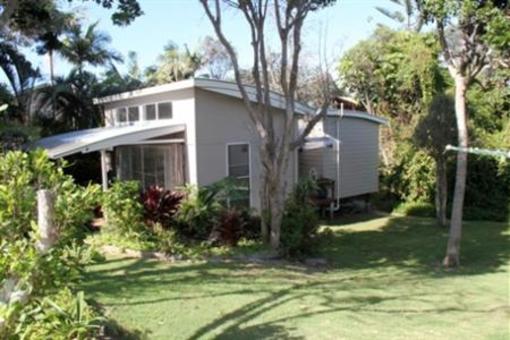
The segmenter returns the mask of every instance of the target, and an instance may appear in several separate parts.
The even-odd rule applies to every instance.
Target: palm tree
[[[73,14],[61,12],[56,9],[52,9],[49,13],[50,20],[46,21],[41,33],[36,39],[38,43],[36,49],[37,53],[41,55],[48,54],[50,70],[50,83],[54,85],[54,52],[62,50],[63,44],[61,40],[61,36],[69,31],[73,25],[76,25],[76,20]]]
[[[107,45],[111,42],[111,38],[105,33],[97,30],[98,21],[90,26],[83,33],[81,25],[75,25],[71,28],[69,34],[63,42],[62,54],[66,59],[77,67],[79,76],[82,76],[85,65],[87,64],[91,66],[102,66],[113,61],[122,61],[122,57],[116,52],[109,49]]]
[[[97,107],[93,105],[92,99],[96,94],[99,85],[97,79],[91,72],[84,71],[79,75],[79,70],[75,69],[70,72],[68,76],[64,77],[56,77],[54,86],[41,88],[38,92],[38,102],[40,106],[40,112],[52,112],[52,115],[40,115],[41,125],[48,131],[42,130],[43,134],[49,134],[71,130],[90,128],[98,126],[100,122],[100,114]]]
[[[161,84],[186,79],[192,77],[202,64],[202,58],[198,53],[192,52],[185,45],[185,51],[181,51],[177,45],[170,41],[164,48],[164,52],[159,56],[157,65],[149,67],[146,71],[147,80],[149,84]]]
[[[15,45],[7,41],[0,41],[0,68],[4,73],[10,86],[15,99],[15,111],[20,117],[22,122],[27,123],[30,121],[31,115],[31,103],[35,81],[39,76],[39,71],[33,68],[31,63],[25,57],[16,47]]]
[[[421,11],[423,6],[422,4],[422,0],[388,0],[401,7],[402,10],[398,10],[392,11],[384,7],[376,6],[376,10],[392,20],[405,25],[406,29],[415,31],[420,32],[424,24],[423,15],[422,17]]]

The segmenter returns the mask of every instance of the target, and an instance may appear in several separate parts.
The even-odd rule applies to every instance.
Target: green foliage
[[[221,206],[216,199],[218,192],[217,190],[206,187],[199,187],[191,185],[185,186],[185,196],[181,203],[178,213],[176,215],[176,220],[180,225],[184,235],[191,237],[205,240],[209,235],[215,223],[217,214]]]
[[[161,84],[182,80],[192,77],[202,64],[201,56],[197,53],[193,53],[186,47],[184,51],[180,50],[176,44],[171,41],[165,46],[163,54],[158,57],[158,64],[147,69],[146,74],[148,84],[152,85]]]
[[[423,112],[435,93],[442,87],[444,81],[441,74],[438,61],[439,49],[433,35],[415,33],[407,31],[393,31],[384,27],[379,27],[370,39],[360,42],[346,53],[340,61],[338,68],[342,85],[372,113],[376,113],[395,118],[399,121],[410,121],[412,115]]]
[[[407,216],[428,217],[435,217],[435,208],[433,204],[425,202],[403,202],[398,205],[393,211],[393,212]]]
[[[281,230],[281,236],[280,251],[283,256],[290,257],[299,257],[305,255],[312,254],[316,249],[318,239],[319,221],[318,213],[310,199],[310,195],[317,190],[316,183],[310,179],[300,180],[293,192],[286,201]]]
[[[386,173],[383,179],[383,184],[390,192],[396,196],[399,201],[413,202],[431,202],[434,196],[435,180],[435,167],[433,159],[423,151],[418,150],[411,145],[407,144],[401,144],[397,153],[399,156],[395,166],[389,169],[385,169]]]
[[[480,220],[509,221],[510,217],[510,162],[503,160],[496,159],[492,157],[470,155],[468,162],[468,169],[464,211],[466,220]]]
[[[121,234],[135,236],[146,233],[147,229],[143,222],[143,206],[140,200],[140,196],[141,190],[137,181],[116,181],[111,186],[103,195],[102,203],[102,207],[107,220],[107,228]]]
[[[449,144],[456,144],[457,136],[455,117],[455,112],[454,101],[452,97],[445,95],[436,95],[431,102],[426,115],[421,118],[416,127],[413,138],[416,145],[421,148],[435,160],[444,156],[445,147]]]
[[[83,292],[79,292],[75,295],[69,289],[65,288],[54,294],[36,300],[22,309],[20,320],[15,332],[16,337],[23,339],[77,339],[89,339],[97,336],[98,331],[103,320],[99,313],[89,306],[85,300]]]
[[[87,63],[92,66],[100,66],[115,61],[121,61],[122,57],[118,53],[113,51],[107,46],[112,39],[105,33],[97,30],[98,21],[84,29],[79,25],[72,26],[69,33],[65,38],[63,42],[63,47],[61,51],[62,55],[73,64],[77,66],[80,74]]]
[[[36,220],[36,191],[41,188],[52,190],[57,196],[55,210],[57,228],[62,242],[78,236],[84,231],[87,223],[91,220],[94,207],[99,200],[100,188],[96,184],[83,187],[76,185],[71,177],[64,174],[63,167],[65,163],[57,163],[50,161],[45,151],[38,150],[30,153],[25,153],[18,151],[9,152],[0,156],[0,237],[9,240],[15,240],[26,236],[32,231],[32,222]]]
[[[0,285],[11,281],[19,297],[24,296],[22,300],[28,300],[26,305],[19,299],[4,300],[0,307],[0,319],[4,319],[4,326],[0,328],[1,336],[31,338],[39,338],[47,330],[59,338],[68,338],[63,334],[72,334],[79,339],[88,320],[55,319],[42,308],[47,302],[46,296],[60,296],[66,290],[73,287],[82,276],[84,266],[93,260],[94,250],[83,244],[82,240],[86,226],[92,216],[93,208],[98,204],[100,188],[94,184],[84,188],[75,184],[71,177],[64,174],[62,167],[65,163],[56,163],[49,160],[45,152],[38,150],[30,153],[15,151],[0,155]],[[56,194],[55,211],[55,220],[59,241],[47,252],[42,254],[37,249],[38,233],[36,223],[36,191],[41,188],[49,189]],[[36,322],[26,321],[33,317]]]

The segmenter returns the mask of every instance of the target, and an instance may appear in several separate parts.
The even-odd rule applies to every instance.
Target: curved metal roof
[[[50,158],[58,158],[77,153],[85,153],[107,149],[121,145],[131,144],[139,141],[184,131],[185,125],[165,124],[158,123],[154,123],[126,126],[117,126],[89,129],[76,131],[55,135],[41,139],[34,143],[31,147],[40,147],[46,149]]]

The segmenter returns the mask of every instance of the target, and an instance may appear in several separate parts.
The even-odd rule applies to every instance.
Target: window
[[[163,103],[158,103],[158,119],[171,119],[172,117],[172,103],[170,102],[161,102]]]
[[[135,122],[140,120],[139,113],[139,107],[137,106],[133,106],[135,107],[129,107],[128,110],[128,118],[129,122]]]
[[[149,104],[144,106],[145,110],[145,120],[155,120],[156,118],[156,108],[155,104]]]
[[[173,115],[172,108],[172,102],[162,102],[155,104],[147,104],[143,106],[143,115],[141,114],[140,107],[136,106],[119,108],[116,111],[116,123],[133,123],[142,120],[150,121],[154,120],[167,119],[171,119]]]
[[[117,121],[120,123],[128,122],[127,121],[127,117],[126,108],[120,108],[116,110]]]
[[[135,180],[140,182],[141,187],[145,189],[153,185],[171,189],[182,186],[185,182],[184,167],[184,146],[181,144],[162,144],[160,145],[129,145],[116,147],[115,151],[118,177],[122,180]]]
[[[239,189],[237,194],[229,200],[229,203],[242,206],[250,206],[250,149],[249,144],[233,144],[231,145],[227,145],[227,175],[235,179]]]

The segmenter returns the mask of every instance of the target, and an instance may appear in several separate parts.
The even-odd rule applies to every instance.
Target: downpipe
[[[330,206],[330,212],[333,213],[339,211],[341,207],[340,200],[341,200],[340,195],[341,191],[341,170],[340,166],[341,154],[340,125],[340,120],[344,118],[344,104],[342,103],[339,111],[337,111],[337,115],[338,119],[336,121],[336,138],[335,142],[336,152],[336,165],[337,163],[336,172],[336,195],[335,193],[336,198],[334,202]]]

